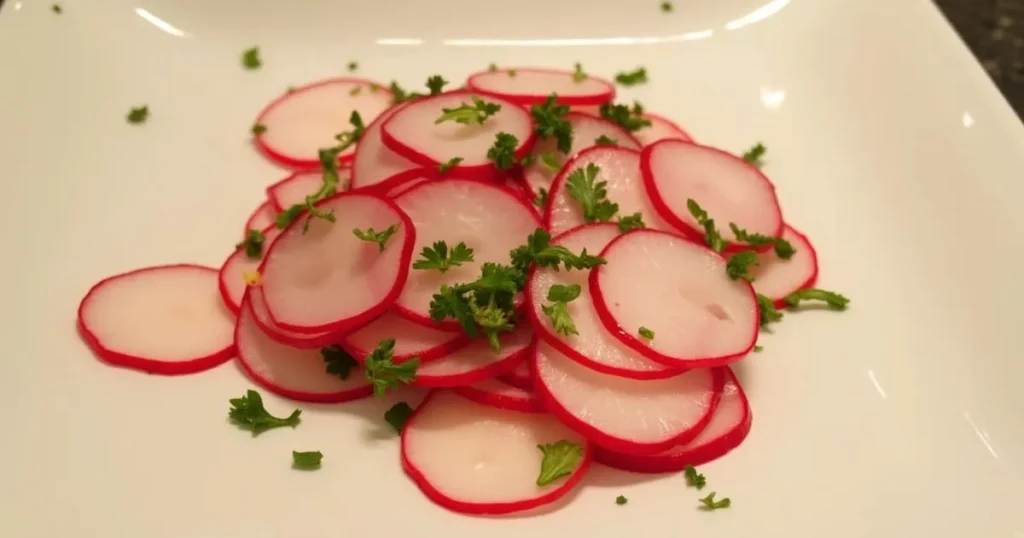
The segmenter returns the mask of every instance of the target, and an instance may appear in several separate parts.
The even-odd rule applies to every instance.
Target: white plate
[[[871,536],[1024,537],[1024,355],[1021,332],[1024,172],[1024,129],[931,3],[882,0],[675,0],[675,13],[661,14],[656,0],[524,0],[503,4],[464,0],[390,2],[145,0],[67,1],[60,16],[46,2],[7,0],[0,15],[0,192],[4,261],[0,283],[0,407],[6,416],[0,446],[0,535],[14,537],[370,537],[675,536],[863,538]],[[166,261],[220,264],[267,185],[284,175],[254,152],[247,132],[259,108],[288,86],[343,72],[348,60],[359,60],[363,75],[415,85],[437,71],[454,81],[490,63],[584,67],[602,75],[644,64],[652,83],[621,93],[681,122],[698,140],[738,151],[761,139],[789,221],[809,233],[822,260],[822,286],[842,291],[854,300],[847,313],[810,312],[788,317],[740,369],[754,409],[754,429],[742,448],[703,469],[712,489],[733,499],[732,509],[703,514],[681,476],[642,478],[608,471],[594,472],[574,501],[547,516],[522,519],[478,519],[452,514],[431,504],[401,473],[394,436],[384,434],[379,405],[307,406],[302,427],[252,438],[226,423],[227,401],[251,385],[231,364],[201,375],[173,379],[112,368],[94,359],[74,332],[75,307],[87,288],[104,275]],[[289,469],[291,449],[324,451],[324,469],[309,474]],[[253,73],[240,68],[240,52],[259,44],[265,65]],[[151,117],[142,127],[124,122],[129,107],[146,103]],[[291,404],[267,395],[270,408],[282,411]]]

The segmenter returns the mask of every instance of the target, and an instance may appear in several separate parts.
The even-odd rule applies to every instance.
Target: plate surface
[[[0,405],[6,416],[0,448],[0,535],[14,537],[360,537],[682,536],[1016,538],[1024,537],[1024,355],[1020,341],[1024,292],[1019,266],[1024,245],[1019,209],[1024,193],[1024,128],[930,2],[881,0],[675,0],[675,13],[662,15],[655,0],[521,0],[509,5],[461,0],[390,2],[144,0],[64,3],[60,16],[45,2],[7,0],[0,17],[0,195],[4,260],[0,290]],[[643,64],[650,71],[651,84],[619,93],[677,120],[700,141],[739,151],[761,139],[768,147],[767,171],[777,184],[787,220],[808,233],[823,263],[820,284],[852,297],[851,311],[793,314],[762,340],[765,350],[737,367],[755,411],[753,431],[743,447],[703,469],[713,490],[733,498],[732,509],[703,514],[681,476],[646,477],[596,470],[569,505],[539,518],[483,519],[454,515],[433,505],[401,474],[396,441],[379,418],[383,404],[366,402],[337,407],[306,406],[302,427],[251,437],[226,424],[227,400],[251,386],[231,363],[196,377],[166,378],[107,367],[94,359],[74,331],[75,307],[88,287],[103,276],[144,265],[172,262],[222,263],[265,186],[284,175],[253,150],[247,131],[260,107],[288,86],[343,72],[349,60],[358,60],[364,76],[415,85],[437,71],[455,82],[489,63],[570,67],[575,61],[604,76]],[[323,450],[325,468],[312,474],[290,470],[288,450]],[[260,45],[265,66],[255,73],[240,69],[240,52],[253,44]],[[124,122],[129,107],[148,103],[152,116],[142,127]],[[292,405],[267,394],[270,409],[290,409]]]

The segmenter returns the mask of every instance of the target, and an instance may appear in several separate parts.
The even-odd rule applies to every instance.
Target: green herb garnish
[[[539,444],[538,448],[543,454],[540,472],[536,484],[540,486],[548,485],[561,478],[571,475],[583,457],[583,449],[581,445],[564,440],[551,444]]]
[[[628,87],[641,84],[644,84],[648,82],[648,78],[646,69],[642,67],[639,67],[633,71],[627,72],[621,72],[616,75],[615,79],[617,83],[623,86]]]
[[[54,4],[50,7],[52,11],[57,14],[61,14],[63,11],[62,5],[58,4]]]
[[[257,123],[252,126],[251,131],[252,134],[257,136],[262,134],[267,131],[267,127],[263,124]]]
[[[687,200],[687,208],[690,213],[705,230],[705,242],[707,246],[716,252],[722,252],[728,244],[722,237],[715,225],[714,219],[710,218],[708,214],[693,198]]]
[[[439,75],[433,75],[427,79],[426,85],[429,89],[430,95],[437,95],[443,92],[443,87],[448,84],[448,81],[444,79]]]
[[[457,123],[470,125],[475,124],[479,125],[484,123],[487,118],[497,113],[501,108],[500,104],[484,101],[475,96],[470,96],[474,104],[471,105],[464,102],[455,108],[442,108],[442,113],[434,123],[439,124],[448,121],[453,121]]]
[[[755,279],[750,273],[751,268],[759,265],[759,258],[757,253],[753,251],[741,251],[729,257],[727,261],[726,270],[728,277],[733,280],[742,279],[752,283]]]
[[[396,233],[399,228],[399,224],[393,224],[386,229],[379,232],[375,231],[372,226],[364,230],[358,229],[353,229],[353,234],[358,238],[364,241],[376,243],[381,253],[385,251],[386,243],[390,237]]]
[[[729,223],[730,228],[738,242],[742,242],[755,247],[767,245],[773,245],[776,254],[779,258],[786,259],[790,259],[795,254],[795,250],[791,243],[780,237],[775,237],[754,233],[747,232],[745,229],[740,228],[734,223]]]
[[[557,94],[551,93],[543,104],[535,104],[531,106],[530,111],[535,123],[534,132],[542,139],[556,138],[557,144],[557,149],[566,155],[572,150],[572,126],[564,119],[570,108],[568,105],[557,105]]]
[[[577,335],[579,334],[573,321],[567,309],[568,303],[578,298],[581,292],[581,286],[577,284],[567,285],[556,284],[550,287],[546,298],[552,303],[546,305],[542,305],[542,310],[544,314],[548,316],[554,329],[558,334],[567,335]]]
[[[702,474],[698,474],[694,466],[690,465],[686,465],[684,469],[684,476],[688,485],[696,488],[701,491],[706,484],[706,477]]]
[[[760,352],[763,350],[763,346],[759,345],[755,345],[754,347],[753,345],[753,351],[756,352]]]
[[[250,229],[247,233],[244,240],[236,245],[236,250],[244,249],[246,256],[252,259],[260,259],[262,255],[263,247],[266,237],[260,230]]]
[[[385,339],[378,342],[377,347],[365,358],[365,368],[364,372],[366,379],[372,383],[375,396],[380,397],[384,395],[389,388],[402,384],[408,384],[413,382],[420,362],[418,358],[412,358],[399,364],[393,362],[394,339]]]
[[[653,331],[645,327],[640,327],[638,331],[639,335],[643,338],[649,340],[653,340],[655,335]]]
[[[615,501],[617,505],[625,505],[628,501],[628,500],[625,496],[619,495],[616,499],[616,501]]]
[[[301,452],[293,451],[293,467],[297,469],[308,470],[318,469],[321,465],[323,454],[319,451]]]
[[[717,501],[714,498],[717,492],[712,492],[707,496],[699,500],[702,504],[701,508],[708,511],[724,508],[727,508],[731,506],[731,500],[727,497]]]
[[[595,139],[595,144],[601,146],[613,146],[618,144],[617,139],[612,138],[605,135],[602,135]]]
[[[347,70],[350,72],[354,72],[358,69],[359,65],[356,61],[350,61],[347,65]]]
[[[389,85],[389,90],[392,95],[392,104],[397,104],[422,97],[422,94],[415,92],[408,92],[401,87],[397,82],[397,81],[392,80]]]
[[[301,410],[296,409],[287,418],[279,418],[272,415],[264,408],[262,398],[259,393],[253,390],[248,390],[245,395],[239,398],[230,399],[229,417],[232,422],[245,429],[251,430],[254,436],[270,429],[289,426],[294,428],[300,421]]]
[[[661,3],[660,6],[661,11],[665,13],[669,13],[673,11],[673,4],[670,2],[666,0]]]
[[[498,67],[497,64],[492,62],[493,63],[490,63],[488,67],[488,71],[493,73],[498,71]]]
[[[548,171],[557,172],[561,167],[560,159],[555,152],[544,152],[539,155],[541,163]]]
[[[591,162],[586,168],[579,168],[570,173],[566,180],[567,191],[580,203],[584,219],[588,223],[609,221],[618,210],[618,205],[607,200],[606,181],[596,181],[600,168]]]
[[[844,310],[850,302],[848,298],[838,293],[825,290],[811,288],[796,291],[786,296],[783,300],[790,307],[798,307],[802,301],[819,301],[823,302],[830,308],[836,310]]]
[[[467,247],[464,242],[459,242],[450,251],[445,241],[435,241],[431,247],[424,247],[420,254],[420,259],[414,262],[413,269],[422,270],[437,270],[443,273],[453,267],[461,266],[464,263],[474,261],[473,249]]]
[[[601,116],[610,121],[619,125],[628,131],[633,132],[645,127],[651,126],[651,121],[642,117],[643,111],[643,107],[638,103],[634,103],[633,108],[626,105],[606,103],[600,106],[599,111]]]
[[[533,204],[539,208],[545,208],[547,203],[548,194],[547,190],[543,188],[539,188],[537,196],[533,200]]]
[[[444,173],[454,167],[459,165],[464,159],[461,157],[454,157],[443,163],[439,165],[438,170],[440,173]]]
[[[414,411],[406,402],[402,401],[395,404],[385,412],[384,417],[385,421],[392,426],[397,433],[401,433],[404,426]]]
[[[763,165],[763,157],[766,152],[766,148],[763,144],[759,142],[750,149],[743,153],[741,158],[745,161],[759,168]]]
[[[499,131],[496,136],[494,144],[488,151],[486,155],[488,159],[492,161],[497,169],[506,170],[512,168],[516,163],[515,151],[518,145],[518,139],[513,135]]]
[[[260,68],[262,64],[259,54],[259,47],[253,47],[242,52],[242,59],[242,64],[245,69],[252,70]]]
[[[561,245],[550,245],[551,236],[547,231],[538,227],[527,239],[527,243],[511,251],[510,256],[514,267],[523,275],[527,274],[531,265],[535,263],[541,267],[558,268],[560,264],[567,270],[580,270],[589,269],[607,263],[602,257],[589,255],[585,248],[577,255]]]
[[[586,72],[584,72],[580,63],[575,63],[575,69],[573,74],[573,78],[574,82],[579,83],[585,80],[588,76]]]
[[[144,106],[131,108],[127,116],[127,122],[134,124],[140,124],[145,122],[148,118],[149,114],[149,110],[147,105],[142,105]]]
[[[342,380],[347,380],[352,370],[358,367],[358,362],[346,351],[338,345],[332,345],[319,349],[326,365],[326,372],[337,377]]]
[[[756,297],[759,309],[760,321],[760,325],[764,326],[770,323],[780,321],[783,317],[783,313],[776,308],[772,299],[762,294],[757,294]]]
[[[637,212],[632,214],[620,217],[617,223],[620,232],[625,233],[635,229],[641,229],[646,227],[641,213]]]

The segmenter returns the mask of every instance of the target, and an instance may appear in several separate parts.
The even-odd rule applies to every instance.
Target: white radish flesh
[[[441,359],[429,362],[419,367],[416,373],[415,385],[434,388],[453,387],[472,384],[507,373],[521,360],[529,355],[534,339],[533,331],[527,326],[522,326],[511,332],[500,333],[500,351],[495,353],[486,338],[479,338]]]
[[[251,310],[257,323],[263,332],[275,340],[289,346],[308,349],[323,347],[339,343],[344,333],[339,331],[325,331],[313,333],[305,333],[293,331],[280,327],[271,317],[266,306],[262,286],[249,286],[245,292],[245,296],[242,301],[242,308]]]
[[[691,142],[692,139],[689,134],[672,121],[659,115],[648,113],[644,113],[643,118],[651,122],[650,126],[639,129],[633,133],[636,138],[642,145],[647,146],[664,139],[674,139]]]
[[[453,511],[474,514],[505,514],[527,510],[553,502],[567,493],[580,482],[590,464],[590,450],[585,440],[548,415],[503,410],[473,402],[452,393],[439,391],[431,394],[414,414],[404,428],[401,439],[403,469],[433,502]],[[584,456],[571,475],[544,486],[537,486],[536,481],[541,469],[542,454],[537,445],[557,443],[562,440],[580,444],[584,449]]]
[[[804,235],[786,224],[781,237],[789,242],[796,251],[789,260],[776,257],[774,250],[759,255],[760,265],[754,267],[749,271],[755,279],[753,285],[755,291],[768,297],[779,307],[785,306],[784,297],[797,290],[813,287],[817,277],[818,268],[815,250]]]
[[[344,347],[358,360],[362,360],[374,350],[381,340],[394,339],[393,362],[399,364],[415,357],[424,362],[442,358],[470,342],[463,333],[442,331],[409,321],[389,311],[362,328],[346,336],[344,340]]]
[[[455,387],[452,391],[466,398],[485,405],[516,411],[541,413],[545,412],[544,406],[533,393],[494,379],[488,379],[469,386]]]
[[[527,105],[542,103],[553,93],[557,94],[559,103],[574,105],[597,105],[614,100],[615,88],[611,82],[602,78],[591,76],[579,77],[573,71],[532,68],[515,68],[514,70],[504,69],[475,73],[467,81],[467,85],[470,90],[505,98],[518,104]]]
[[[218,276],[219,288],[224,303],[231,311],[237,314],[240,310],[242,299],[247,287],[246,275],[256,272],[263,261],[263,256],[282,231],[273,226],[263,229],[264,239],[261,256],[257,258],[252,258],[248,256],[244,248],[236,248],[220,268]]]
[[[275,223],[276,213],[272,204],[270,201],[263,201],[248,218],[243,231],[243,240],[250,230],[263,230]]]
[[[275,210],[279,212],[284,211],[296,204],[304,204],[306,197],[319,191],[323,184],[323,174],[319,171],[307,171],[305,172],[296,172],[267,188],[268,197],[273,205]],[[335,192],[343,192],[347,190],[351,173],[349,167],[340,167],[338,170],[339,182]]]
[[[532,357],[523,360],[510,372],[499,377],[500,380],[512,386],[528,391],[532,391],[533,381],[533,374],[531,368],[532,362]]]
[[[380,187],[382,183],[399,173],[419,167],[418,165],[396,153],[384,145],[381,136],[381,125],[402,107],[395,106],[382,113],[379,117],[367,126],[356,148],[351,167],[351,189],[374,189]]]

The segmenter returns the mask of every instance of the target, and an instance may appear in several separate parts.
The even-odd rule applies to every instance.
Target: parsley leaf
[[[510,78],[514,78],[518,75],[516,69],[511,68],[507,70],[507,74]]]
[[[760,352],[763,350],[763,346],[759,345],[755,345],[754,347],[753,345],[753,351],[756,352]]]
[[[563,246],[559,245],[550,245],[551,235],[542,228],[537,228],[534,233],[528,236],[526,245],[522,245],[514,249],[510,253],[513,266],[524,275],[529,271],[531,264],[535,263],[543,267],[552,268],[557,268],[561,262],[567,270],[580,269],[589,269],[607,263],[602,257],[589,255],[584,248],[578,256]]]
[[[442,285],[438,293],[433,294],[429,309],[429,315],[432,320],[439,322],[447,318],[451,318],[457,321],[465,333],[472,338],[478,337],[479,333],[477,329],[472,311],[469,306],[468,289],[460,285],[453,286]]]
[[[365,230],[357,229],[353,229],[353,234],[358,238],[364,241],[377,243],[380,252],[384,252],[387,242],[393,234],[397,232],[399,228],[399,224],[394,224],[382,231],[376,232],[373,227],[370,227]]]
[[[561,167],[560,158],[553,152],[545,152],[540,154],[540,159],[544,167],[548,170],[552,172],[557,172]]]
[[[531,106],[530,111],[535,123],[534,132],[543,139],[555,138],[557,142],[557,149],[564,154],[568,154],[572,148],[572,126],[564,119],[570,108],[568,105],[557,105],[557,94],[551,93],[543,104],[535,104]]]
[[[144,106],[131,108],[126,117],[129,123],[136,124],[144,123],[148,118],[149,110],[147,105],[142,105]]]
[[[623,216],[618,219],[618,229],[623,233],[636,229],[641,229],[646,227],[641,213],[637,212],[632,214]]]
[[[362,90],[362,86],[353,86],[349,91],[349,95],[354,96],[356,96],[360,94]]]
[[[430,305],[430,315],[433,320],[440,321],[449,317],[455,319],[468,336],[475,338],[484,333],[495,352],[500,351],[499,333],[515,329],[513,322],[516,312],[513,300],[515,295],[525,284],[525,274],[515,267],[493,263],[485,263],[481,268],[481,275],[476,281],[451,286],[442,285],[440,291],[433,295]]]
[[[706,484],[706,480],[704,474],[698,474],[694,466],[690,465],[686,465],[684,469],[684,476],[689,486],[695,487],[700,491]]]
[[[388,389],[401,383],[406,384],[413,382],[420,362],[418,358],[412,358],[400,364],[394,364],[393,359],[394,339],[385,339],[378,342],[377,347],[366,357],[364,374],[367,380],[371,381],[375,396],[383,396]]]
[[[264,408],[262,398],[259,393],[253,390],[248,390],[245,396],[228,400],[230,404],[229,415],[230,420],[242,428],[251,430],[254,436],[267,430],[275,428],[289,426],[294,428],[300,421],[301,410],[296,409],[287,418],[279,418],[272,415]]]
[[[537,445],[543,456],[539,475],[536,484],[542,486],[548,485],[561,478],[571,475],[583,457],[583,449],[581,445],[564,440],[551,444]]]
[[[548,194],[547,190],[543,188],[539,188],[537,196],[533,199],[533,204],[539,208],[545,208],[547,203]]]
[[[611,219],[618,210],[618,205],[606,199],[607,192],[606,188],[607,182],[603,181],[596,182],[597,175],[600,168],[591,162],[585,169],[579,168],[570,173],[566,180],[567,190],[581,205],[584,218],[587,223],[600,222],[605,222]]]
[[[577,284],[567,285],[569,286],[556,284],[550,287],[546,298],[553,303],[546,305],[542,305],[542,312],[549,317],[553,327],[556,332],[563,335],[577,335],[579,334],[573,321],[567,309],[568,303],[578,298],[581,292],[581,286]]]
[[[825,290],[812,288],[813,289],[805,289],[796,291],[788,295],[783,299],[789,307],[798,307],[802,301],[822,301],[830,308],[834,310],[845,310],[849,302],[849,299],[838,293]]]
[[[365,126],[361,117],[358,111],[353,111],[350,116],[349,123],[353,126],[352,130],[343,132],[335,135],[335,139],[339,141],[339,145],[332,149],[336,150],[335,161],[336,166],[336,156],[360,140],[365,130]],[[322,157],[320,162],[323,162]]]
[[[389,90],[392,94],[392,104],[398,104],[407,101],[413,100],[422,97],[422,94],[414,92],[408,92],[401,87],[397,82],[397,81],[392,80],[389,85]]]
[[[703,498],[699,499],[702,504],[702,509],[709,511],[723,508],[727,508],[731,506],[731,500],[727,497],[717,501],[714,498],[717,492],[711,492],[709,495]]]
[[[602,134],[602,135],[595,139],[595,145],[604,146],[613,146],[618,144],[617,139],[612,138]]]
[[[738,242],[742,242],[755,247],[767,245],[774,245],[776,255],[780,258],[785,259],[789,259],[795,254],[795,250],[791,243],[780,237],[776,237],[766,236],[761,234],[748,232],[744,229],[740,228],[734,223],[729,223],[730,228]]]
[[[502,170],[506,170],[512,168],[516,163],[515,151],[518,145],[518,141],[515,136],[504,132],[499,132],[496,136],[494,144],[488,151],[486,155],[488,159],[495,163],[495,167]]]
[[[501,110],[501,104],[484,101],[475,96],[470,96],[474,104],[461,103],[459,107],[453,108],[442,108],[442,113],[434,123],[438,124],[448,121],[454,121],[461,124],[483,124],[486,119]]]
[[[621,72],[616,75],[615,79],[617,83],[623,86],[628,87],[641,84],[644,84],[648,82],[648,78],[646,68],[640,67],[630,72]]]
[[[497,336],[502,332],[515,330],[515,326],[511,322],[513,311],[497,306],[495,296],[492,295],[491,298],[486,306],[479,306],[474,300],[468,303],[475,322],[480,329],[485,335],[495,353],[500,352],[500,342]]]
[[[326,372],[343,380],[347,380],[353,368],[358,368],[358,362],[346,351],[338,345],[331,345],[320,349],[320,352],[326,365]]]
[[[666,0],[661,3],[660,7],[662,12],[669,13],[673,11],[673,4],[670,2]]]
[[[52,11],[57,14],[61,14],[63,11],[62,5],[58,4],[54,4],[50,7]]]
[[[267,127],[263,124],[258,123],[253,125],[251,129],[251,133],[256,136],[263,134],[267,131]]]
[[[642,128],[651,126],[651,121],[642,117],[643,112],[643,108],[639,103],[635,103],[632,108],[626,105],[606,103],[600,106],[599,111],[601,116],[610,121],[617,124],[631,132],[636,131]]]
[[[769,323],[782,321],[783,313],[776,308],[772,299],[762,294],[758,293],[756,297],[758,305],[760,317],[760,325],[764,326]]]
[[[728,277],[733,280],[742,279],[752,283],[755,279],[750,273],[751,266],[759,266],[759,258],[757,253],[753,251],[741,251],[729,257],[727,261],[726,270]]]
[[[433,75],[427,79],[426,85],[430,91],[430,95],[437,95],[443,92],[443,87],[448,84],[449,81],[445,80],[439,75]]]
[[[249,229],[244,240],[236,245],[236,249],[244,249],[247,257],[254,259],[261,259],[263,247],[266,237],[260,230]]]
[[[574,72],[573,77],[573,81],[577,83],[583,82],[588,76],[586,72],[584,72],[580,63],[576,63]]]
[[[616,504],[619,505],[625,505],[628,501],[628,500],[625,496],[619,495],[616,499]]]
[[[252,70],[260,68],[262,64],[259,54],[259,47],[253,47],[242,52],[242,64],[245,69]]]
[[[651,330],[645,327],[640,327],[638,331],[639,335],[643,338],[650,340],[654,340],[655,333]]]
[[[710,218],[708,214],[693,198],[687,199],[687,207],[690,213],[705,230],[705,242],[707,246],[716,252],[722,252],[727,245],[727,243],[722,237],[715,225],[714,219]]]
[[[320,468],[323,455],[320,451],[301,452],[293,451],[293,468],[307,470],[312,470]]]
[[[402,401],[395,404],[384,413],[384,417],[385,421],[392,426],[397,433],[401,433],[404,426],[414,411],[406,402]]]
[[[358,69],[359,65],[356,61],[350,61],[347,65],[347,70],[350,72],[354,72]]]
[[[498,67],[497,64],[492,62],[493,63],[490,63],[488,67],[488,71],[493,73],[498,71]]]
[[[464,159],[461,157],[453,157],[446,162],[439,165],[438,170],[441,173],[445,173],[450,169],[454,167],[459,165]]]
[[[763,165],[763,157],[766,151],[766,147],[761,143],[759,142],[744,153],[741,158],[745,161],[759,168]]]
[[[424,270],[437,270],[443,273],[452,267],[461,266],[464,262],[474,262],[473,249],[467,247],[464,242],[459,242],[450,252],[445,241],[435,241],[431,247],[424,247],[420,255],[421,259],[414,262],[413,269]]]

